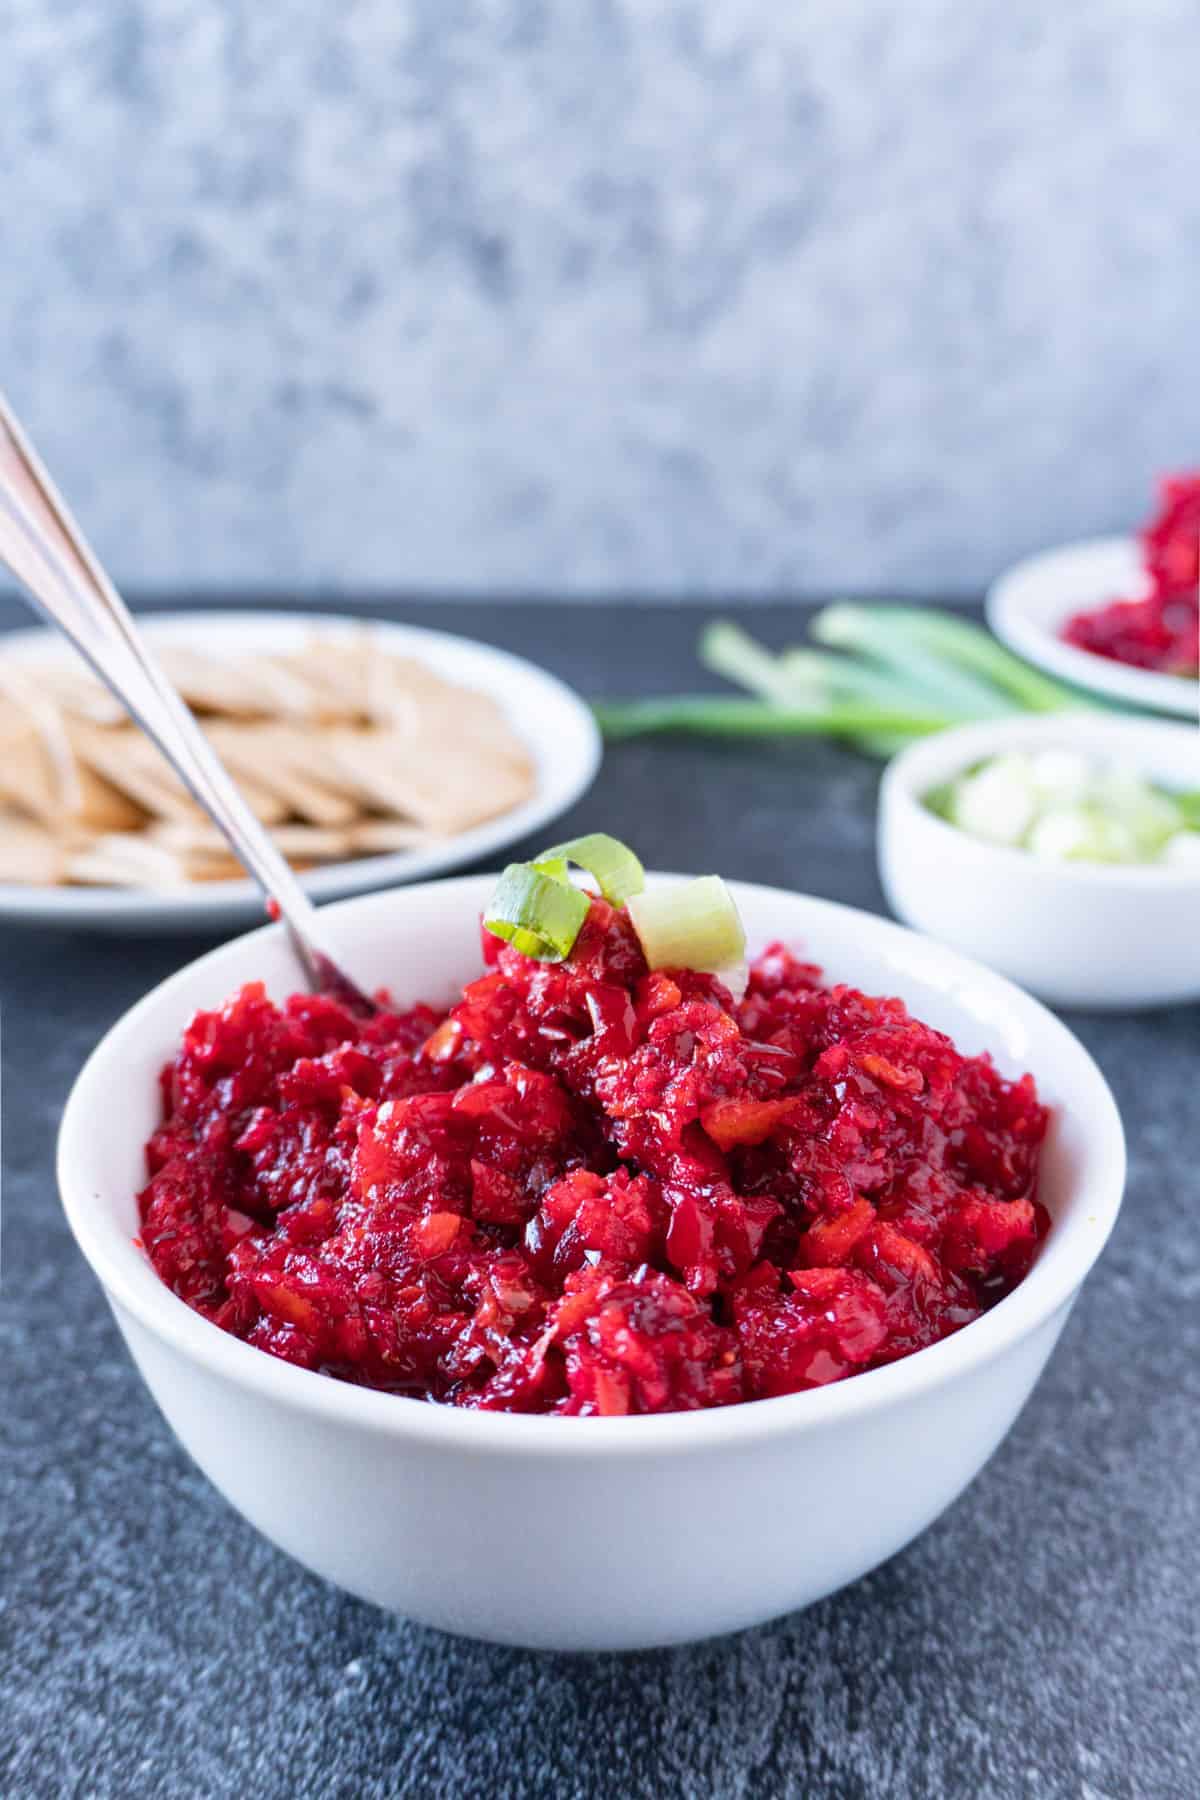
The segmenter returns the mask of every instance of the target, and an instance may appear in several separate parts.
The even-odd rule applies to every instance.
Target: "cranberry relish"
[[[1069,619],[1062,633],[1065,640],[1080,648],[1132,666],[1185,676],[1200,674],[1200,478],[1200,472],[1165,478],[1160,484],[1160,510],[1139,535],[1148,592],[1141,598],[1111,601],[1096,610],[1082,612]]]
[[[184,1301],[227,1331],[288,1361],[360,1384],[465,1407],[607,1416],[710,1407],[816,1387],[905,1356],[967,1325],[1023,1278],[1049,1222],[1035,1192],[1046,1115],[1029,1075],[1012,1084],[889,1000],[822,984],[817,970],[776,944],[757,960],[740,1004],[713,975],[650,972],[626,914],[595,898],[568,961],[542,964],[485,937],[488,968],[444,1018],[425,1006],[358,1019],[330,998],[297,995],[278,1008],[252,983],[218,1012],[198,1014],[163,1077],[164,1121],[148,1144],[149,1184],[141,1195],[142,1242],[160,1276]]]

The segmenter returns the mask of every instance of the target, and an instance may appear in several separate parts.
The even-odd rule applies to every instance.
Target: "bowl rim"
[[[816,1389],[712,1409],[604,1419],[473,1411],[365,1388],[292,1365],[230,1335],[191,1309],[161,1280],[147,1258],[118,1257],[131,1246],[87,1176],[90,1123],[108,1071],[120,1066],[123,1048],[171,994],[186,988],[198,971],[244,954],[255,943],[283,938],[284,926],[272,923],[228,940],[161,980],[111,1024],[80,1070],[68,1095],[57,1139],[57,1176],[61,1202],[77,1245],[117,1312],[127,1313],[164,1346],[208,1372],[294,1412],[394,1440],[472,1454],[541,1458],[683,1454],[854,1420],[958,1379],[1033,1333],[1068,1306],[1108,1241],[1120,1209],[1126,1173],[1125,1136],[1112,1092],[1091,1054],[1052,1012],[1005,977],[923,935],[863,909],[763,884],[731,882],[734,894],[803,902],[815,917],[859,924],[899,950],[935,951],[950,975],[1016,1007],[1055,1043],[1057,1062],[1072,1064],[1088,1089],[1090,1203],[1072,1223],[1073,1255],[1038,1259],[1020,1285],[987,1313],[954,1335],[894,1363]],[[482,888],[495,874],[455,877],[347,898],[327,909],[333,919],[431,892]],[[689,877],[652,870],[652,880],[672,881]]]
[[[924,795],[932,787],[965,771],[977,760],[1003,748],[1016,749],[1046,742],[1129,740],[1161,737],[1179,747],[1190,745],[1200,767],[1200,734],[1187,724],[1166,719],[1109,717],[1099,713],[1043,713],[955,725],[920,739],[896,753],[885,768],[880,787],[880,821],[891,807],[904,809],[906,825],[918,817],[948,854],[952,844],[959,853],[997,861],[1005,870],[1081,886],[1178,892],[1200,891],[1200,871],[1163,864],[1116,864],[1084,861],[1061,863],[1039,859],[1026,850],[976,837],[939,816],[925,804]]]

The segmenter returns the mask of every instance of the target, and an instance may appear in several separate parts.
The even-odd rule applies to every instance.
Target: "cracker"
[[[301,823],[284,823],[271,827],[269,835],[286,858],[301,857],[312,863],[337,860],[347,855],[351,847],[351,837],[347,831],[320,827]],[[151,827],[150,834],[156,842],[182,854],[200,856],[229,855],[228,845],[216,827],[206,823],[195,825],[174,821],[167,821]]]
[[[206,817],[152,745],[132,724],[111,730],[76,720],[70,727],[71,743],[80,763],[105,780],[152,816],[196,820]]]
[[[30,670],[17,666],[0,664],[0,694],[4,702],[5,734],[16,766],[4,779],[6,792],[23,783],[27,798],[22,803],[19,791],[13,796],[28,811],[52,824],[77,810],[81,800],[77,769],[66,725],[58,708],[44,694]]]
[[[481,759],[468,748],[443,743],[418,756],[405,735],[384,728],[360,732],[341,730],[328,734],[328,753],[337,767],[355,780],[364,796],[375,809],[414,823],[437,835],[453,835],[515,806],[529,794],[527,774],[506,763]]]
[[[118,725],[127,718],[124,708],[107,687],[87,669],[54,662],[37,665],[36,679],[41,692],[63,712],[102,725]]]
[[[194,712],[225,717],[266,717],[293,716],[306,719],[314,716],[315,708],[312,689],[285,670],[273,665],[269,657],[222,657],[177,644],[162,645],[158,656],[165,673]]]
[[[205,728],[213,746],[238,780],[249,778],[274,793],[293,815],[314,825],[333,826],[351,823],[358,813],[352,798],[309,772],[310,766],[319,760],[320,739],[290,726],[213,721]]]
[[[521,804],[535,785],[529,754],[500,707],[488,696],[454,685],[417,660],[390,652],[377,634],[367,628],[326,638],[315,632],[291,652],[228,659],[191,644],[167,644],[161,658],[250,805],[296,869],[410,849],[462,831]],[[29,666],[0,661],[0,879],[175,888],[194,881],[240,879],[242,871],[224,841],[160,753],[87,669],[65,662]]]
[[[385,854],[422,847],[434,840],[434,834],[427,829],[412,823],[393,818],[372,817],[364,819],[350,827],[347,835],[352,853],[363,855]]]
[[[63,878],[64,853],[62,844],[50,831],[26,818],[10,813],[0,813],[0,882],[41,886],[57,885]]]
[[[176,853],[157,844],[145,833],[114,833],[96,837],[87,846],[67,852],[64,863],[65,879],[80,884],[168,889],[187,885],[187,871]]]

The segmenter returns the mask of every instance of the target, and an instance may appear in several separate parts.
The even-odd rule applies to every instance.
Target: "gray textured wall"
[[[1135,519],[1156,466],[1196,460],[1200,442],[1196,299],[1200,284],[1200,13],[1194,0],[725,0],[214,0],[0,0],[0,374],[114,568],[129,584],[698,592],[854,587],[964,589],[1037,543]]]

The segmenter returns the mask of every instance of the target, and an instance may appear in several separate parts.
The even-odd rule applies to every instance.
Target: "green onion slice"
[[[607,834],[593,833],[578,837],[548,849],[537,858],[534,866],[543,873],[561,881],[567,880],[567,864],[575,864],[595,879],[604,898],[617,907],[622,905],[632,896],[640,893],[644,886],[644,870],[637,856],[624,844]]]
[[[705,876],[683,885],[658,888],[633,896],[628,903],[628,913],[634,925],[650,968],[685,968],[718,974],[742,962],[745,954],[745,932],[735,904],[725,882],[718,876]]]
[[[514,863],[504,869],[483,919],[484,928],[529,957],[542,961],[562,961],[568,956],[589,910],[589,896],[532,864]]]

